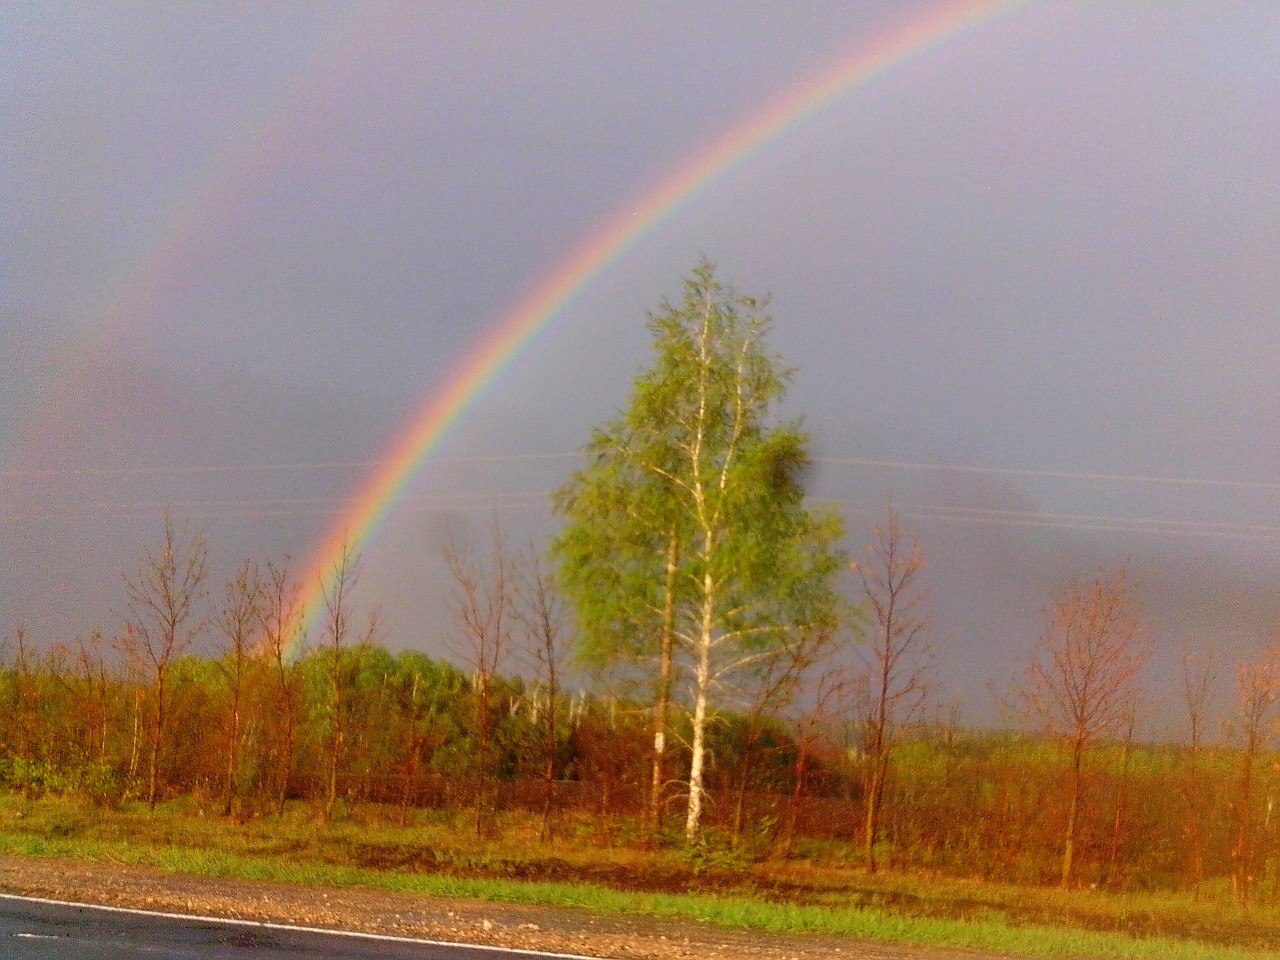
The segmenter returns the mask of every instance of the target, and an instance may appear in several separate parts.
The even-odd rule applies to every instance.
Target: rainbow
[[[792,90],[700,152],[618,217],[575,247],[558,268],[527,294],[520,305],[497,322],[442,388],[432,392],[345,511],[332,525],[304,571],[301,609],[302,624],[311,629],[344,550],[358,549],[369,539],[452,428],[533,337],[548,324],[574,296],[684,204],[741,165],[751,155],[801,125],[842,96],[864,86],[895,67],[1015,8],[1030,0],[965,0],[941,5],[858,48],[847,58]]]

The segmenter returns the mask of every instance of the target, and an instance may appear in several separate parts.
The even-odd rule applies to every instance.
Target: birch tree
[[[322,576],[323,621],[324,649],[327,656],[329,726],[326,739],[326,793],[324,816],[326,822],[332,820],[337,802],[339,774],[345,758],[351,689],[360,659],[372,644],[378,628],[377,611],[371,613],[365,627],[353,641],[352,594],[362,571],[361,557],[350,537],[344,534],[338,553],[329,569]]]
[[[477,774],[476,827],[477,835],[484,835],[492,829],[495,809],[494,778],[498,757],[494,741],[493,716],[494,687],[510,645],[516,598],[516,567],[496,524],[492,530],[488,563],[479,561],[451,537],[444,546],[444,557],[454,585],[453,612],[462,635],[462,657],[471,671],[474,706],[475,765]]]
[[[245,560],[225,587],[223,608],[217,619],[223,657],[218,663],[228,686],[230,723],[227,746],[224,815],[231,815],[240,784],[240,754],[243,735],[246,679],[253,660],[254,649],[260,638],[265,592],[260,568],[253,561]]]
[[[770,415],[790,376],[763,345],[769,324],[762,302],[722,286],[704,260],[685,281],[680,304],[665,303],[649,319],[655,362],[637,377],[631,404],[624,416],[594,438],[592,452],[605,471],[593,488],[579,475],[560,496],[568,522],[561,540],[562,576],[580,614],[585,613],[584,634],[599,623],[647,622],[682,662],[692,718],[685,837],[692,844],[699,836],[706,790],[707,728],[717,705],[732,696],[734,685],[781,655],[810,630],[835,618],[836,600],[830,582],[841,561],[835,542],[841,532],[836,517],[807,508],[802,479],[806,467],[805,436],[796,423],[774,423]],[[614,629],[602,635],[607,643],[625,630]]]
[[[277,812],[282,815],[293,784],[293,767],[298,724],[298,669],[293,657],[299,651],[304,635],[304,617],[301,610],[300,587],[290,572],[289,560],[287,556],[280,564],[268,562],[263,590],[263,603],[260,611],[263,646],[261,653],[268,661],[274,695],[271,710],[278,718],[281,736],[269,739],[268,758],[272,765],[277,794]]]
[[[137,574],[125,580],[128,614],[119,645],[126,657],[143,673],[149,676],[151,689],[147,797],[150,808],[154,811],[158,798],[158,770],[168,715],[169,674],[173,661],[188,650],[203,627],[199,608],[204,598],[207,572],[207,543],[202,531],[177,524],[166,514],[162,541],[144,549]]]

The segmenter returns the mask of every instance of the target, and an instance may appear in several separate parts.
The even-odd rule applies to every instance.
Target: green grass
[[[1045,958],[1167,958],[1171,960],[1259,960],[1276,954],[1266,946],[1280,941],[1280,923],[1274,909],[1242,918],[1223,906],[1174,896],[1067,893],[897,874],[871,878],[815,864],[721,872],[710,879],[691,875],[674,855],[569,843],[540,848],[518,823],[502,842],[477,840],[455,822],[424,823],[407,828],[349,822],[322,826],[301,813],[242,825],[178,811],[108,813],[50,799],[30,806],[0,796],[0,854],[84,860],[214,878],[269,881],[340,888],[360,887],[404,893],[578,909],[596,913],[690,919],[735,929],[851,937],[877,941],[974,949]],[[597,873],[695,885],[710,882],[713,891],[617,889],[580,879]],[[517,878],[559,873],[573,876],[573,882]],[[780,889],[797,895],[783,900]]]

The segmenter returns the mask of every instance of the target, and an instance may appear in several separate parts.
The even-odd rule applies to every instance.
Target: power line
[[[153,513],[157,511],[178,509],[195,516],[244,517],[332,516],[336,510],[359,503],[357,497],[333,497],[329,498],[276,498],[217,500],[90,501],[78,504],[76,512],[44,512],[0,514],[0,523],[51,521],[73,522],[87,519],[88,515],[110,511],[119,514]],[[544,504],[551,494],[543,491],[517,491],[497,494],[464,494],[409,498],[397,504],[395,509],[410,512],[448,512],[460,509],[501,509]]]
[[[945,504],[899,504],[904,517],[973,525],[1059,529],[1083,532],[1269,541],[1280,540],[1280,525],[1018,510]],[[0,514],[0,523],[83,520],[89,514],[111,511],[121,515],[172,508],[202,516],[258,518],[328,516],[358,502],[357,496],[337,497],[286,497],[198,500],[94,501],[79,504],[71,511]],[[1280,483],[1113,473],[1033,470],[993,466],[837,457],[815,459],[815,463],[887,470],[1074,480],[1095,483],[1119,483],[1280,491]],[[178,466],[147,466],[78,470],[0,471],[0,478],[47,478],[57,476],[127,476],[257,473],[343,469],[370,469],[390,463],[385,460],[338,460],[328,461]],[[525,510],[544,507],[551,491],[516,491],[411,497],[396,504],[397,512],[431,513],[464,510]],[[575,459],[578,453],[550,452],[531,454],[482,455],[441,458],[436,463],[500,463]],[[829,497],[825,502],[866,513],[866,503]]]
[[[1247,489],[1275,492],[1280,490],[1280,482],[1232,480],[1115,473],[1038,470],[989,466],[848,458],[814,458],[816,463],[932,472],[1073,480],[1091,482],[1104,482],[1192,487]]]
[[[925,504],[905,504],[900,512],[913,519],[934,520],[966,524],[1013,527],[1030,527],[1100,533],[1113,532],[1160,536],[1280,542],[1280,526],[1209,521],[1169,520],[1154,518],[993,509],[965,507],[941,507]]]
[[[103,477],[170,476],[281,472],[338,469],[370,469],[392,463],[386,459],[345,460],[259,464],[216,464],[181,466],[131,466],[112,468],[79,468],[11,470],[0,471],[0,479],[47,479],[61,477]],[[567,459],[577,455],[573,454],[546,453],[540,454],[477,455],[438,458],[432,462],[441,464],[460,463],[508,462]]]
[[[1054,529],[1088,533],[1127,533],[1140,535],[1280,542],[1280,525],[1006,509],[949,504],[899,503],[896,507],[905,518],[982,526]],[[171,501],[101,501],[86,503],[75,513],[0,514],[0,522],[83,521],[89,514],[107,511],[129,514],[179,508],[197,515],[237,518],[332,516],[335,510],[355,503],[357,498],[267,498],[259,499]],[[396,505],[398,513],[438,513],[465,510],[518,510],[545,509],[551,494],[546,490],[411,497]],[[840,507],[863,516],[874,515],[881,509],[868,501],[842,498],[815,498],[816,502]]]
[[[818,457],[813,462],[826,465],[867,467],[872,469],[1065,480],[1095,483],[1118,483],[1163,486],[1239,489],[1280,492],[1280,482],[1080,471],[1042,470],[974,464],[960,464],[844,457]],[[365,459],[251,464],[219,464],[184,466],[132,466],[109,468],[8,470],[0,472],[0,479],[46,479],[60,477],[108,477],[204,475],[354,469],[370,470],[391,463],[386,459]],[[545,453],[479,455],[444,457],[433,460],[436,464],[492,463],[573,460],[581,455],[575,452],[550,452]]]

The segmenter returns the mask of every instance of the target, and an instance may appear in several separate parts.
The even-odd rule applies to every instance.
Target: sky
[[[1280,189],[1280,8],[1272,2],[1038,1],[1005,6],[798,119],[671,209],[583,284],[473,401],[362,547],[361,604],[381,607],[384,643],[449,656],[458,650],[442,547],[448,537],[481,545],[495,523],[511,543],[542,542],[556,528],[547,495],[566,481],[592,428],[621,410],[650,351],[644,319],[704,255],[744,293],[771,296],[771,349],[796,371],[782,414],[803,417],[815,461],[811,495],[843,511],[857,556],[890,497],[923,547],[944,695],[978,721],[1025,662],[1047,602],[1071,580],[1127,568],[1154,649],[1148,683],[1166,699],[1180,650],[1201,644],[1229,659],[1258,650],[1280,625],[1280,430],[1274,378],[1280,367]],[[927,1],[739,3],[9,4],[0,16],[0,372],[0,635],[21,626],[45,645],[121,625],[124,581],[169,512],[206,530],[218,581],[243,557],[306,562],[432,396],[594,235],[622,223],[696,158],[835,65],[908,25],[972,5]]]

